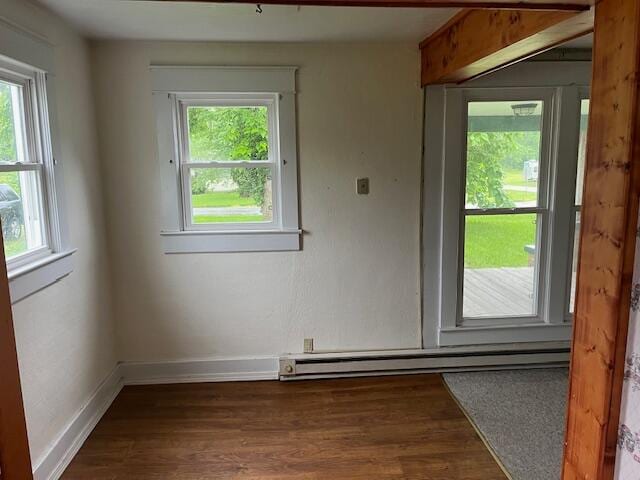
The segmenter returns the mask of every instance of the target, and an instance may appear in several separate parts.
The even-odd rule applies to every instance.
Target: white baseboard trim
[[[35,462],[34,475],[34,480],[58,480],[66,468],[84,443],[87,438],[119,393],[123,386],[119,364],[114,369],[79,410],[73,418],[67,425],[46,453]]]
[[[218,358],[199,360],[194,360],[163,362],[124,362],[119,366],[125,385],[212,382],[274,380],[278,380],[279,364],[279,357],[254,357],[250,358]]]
[[[126,362],[118,364],[75,415],[44,455],[35,462],[34,480],[58,480],[94,428],[125,385],[239,381],[264,380],[278,380],[279,357],[253,357],[251,358],[216,358],[212,359],[162,362]]]

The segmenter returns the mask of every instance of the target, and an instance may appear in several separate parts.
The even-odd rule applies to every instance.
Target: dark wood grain
[[[436,480],[505,480],[505,476],[443,385],[439,375],[411,376],[289,382],[216,383],[125,387],[62,477],[66,480],[181,479],[243,479],[280,480],[294,479],[353,480],[423,479]]]
[[[30,456],[23,403],[13,323],[12,310],[2,236],[0,234],[0,462],[1,480],[32,480],[32,474]]]
[[[582,479],[609,480],[613,478],[630,304],[640,187],[640,4],[637,0],[602,0],[596,5],[591,102],[581,224],[580,251],[577,278],[577,291],[571,366],[566,446],[564,460],[564,480]]]

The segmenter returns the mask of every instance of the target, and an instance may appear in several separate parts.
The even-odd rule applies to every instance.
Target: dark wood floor
[[[505,476],[445,388],[439,375],[402,376],[280,383],[274,382],[221,383],[126,387],[103,418],[62,477],[66,480],[179,479],[183,480],[234,479],[288,480],[292,479],[347,480],[427,479],[432,480],[505,480]]]

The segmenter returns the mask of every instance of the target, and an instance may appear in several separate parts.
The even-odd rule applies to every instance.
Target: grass
[[[535,201],[537,198],[537,194],[534,192],[526,192],[516,191],[505,189],[506,195],[514,202],[520,202]]]
[[[521,170],[503,170],[503,185],[527,186],[534,187],[538,186],[536,181],[525,181],[523,178],[523,174]]]
[[[27,248],[26,241],[24,232],[19,239],[13,240],[4,241],[5,255],[6,258],[10,258],[19,254],[26,252]]]
[[[465,267],[472,268],[513,267],[526,267],[528,263],[528,255],[523,246],[535,243],[536,222],[536,214],[518,215],[469,216],[466,218],[465,237]]]
[[[264,220],[263,215],[227,215],[223,216],[209,215],[198,215],[194,217],[194,223],[198,224],[219,223],[231,223],[254,222],[259,222]]]
[[[222,192],[215,192],[193,195],[192,198],[192,207],[223,207],[246,206],[255,206],[256,204],[255,199],[248,197],[241,197],[237,191],[226,191]]]
[[[256,206],[256,202],[253,198],[241,197],[237,191],[226,191],[222,192],[213,192],[202,194],[193,195],[192,200],[193,207],[198,208],[210,208],[215,207],[219,208],[245,206]],[[262,215],[196,215],[193,222],[197,224],[220,223],[235,223],[258,222],[265,220]]]

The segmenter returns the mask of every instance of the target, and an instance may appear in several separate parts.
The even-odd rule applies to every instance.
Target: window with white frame
[[[159,155],[165,209],[163,235],[166,253],[274,250],[299,250],[295,129],[295,68],[153,67],[154,97],[157,119]],[[244,84],[245,90],[237,91]]]
[[[180,117],[180,173],[183,196],[185,230],[215,230],[273,228],[279,225],[279,209],[277,203],[280,191],[278,153],[275,106],[278,98],[273,94],[203,94],[199,95],[175,95]]]
[[[40,139],[41,135],[37,116],[35,86],[38,80],[37,76],[20,75],[16,72],[4,69],[0,71],[0,216],[7,266],[9,270],[14,266],[50,253],[49,227],[44,204],[44,166]]]
[[[60,197],[62,182],[61,174],[54,160],[54,141],[51,134],[51,106],[49,95],[52,91],[52,65],[43,63],[43,59],[53,58],[51,46],[36,41],[19,31],[6,29],[2,34],[15,40],[6,51],[0,45],[0,219],[11,298],[14,303],[56,281],[72,271],[71,255],[74,251],[67,246],[66,224],[62,219],[62,201]]]
[[[435,323],[436,343],[440,346],[566,340],[570,339],[577,256],[577,243],[588,108],[588,83],[590,76],[590,63],[528,62],[467,84],[426,88],[425,163],[432,175],[425,182],[425,244],[425,259],[431,267],[425,269],[425,284],[436,286],[425,290],[425,322]]]

